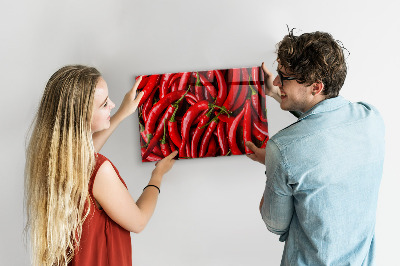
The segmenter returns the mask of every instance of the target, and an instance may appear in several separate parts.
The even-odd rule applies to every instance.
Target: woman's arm
[[[144,229],[151,217],[155,209],[159,193],[158,189],[152,186],[146,188],[136,202],[135,202],[126,188],[120,180],[118,176],[110,162],[106,160],[100,167],[95,178],[93,188],[93,194],[95,199],[111,219],[127,230],[132,232],[139,233]],[[173,158],[177,155],[177,150],[160,161],[156,163],[156,168],[153,170],[151,178],[148,184],[160,187],[163,176],[171,169],[175,161]]]
[[[110,128],[94,133],[92,136],[94,148],[96,152],[99,152],[107,140],[113,132],[123,120],[134,112],[137,108],[141,98],[143,96],[143,92],[140,92],[136,97],[136,91],[142,78],[143,77],[139,77],[130,91],[126,94],[120,107],[115,114],[111,117],[110,122]]]

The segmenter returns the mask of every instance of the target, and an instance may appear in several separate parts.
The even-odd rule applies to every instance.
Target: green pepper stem
[[[257,92],[252,86],[250,80],[250,76],[249,78],[249,86],[252,92],[251,95],[256,95],[257,93]]]

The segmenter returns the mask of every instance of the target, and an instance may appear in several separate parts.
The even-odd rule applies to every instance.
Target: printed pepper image
[[[269,139],[266,100],[264,89],[264,76],[260,67],[248,67],[217,70],[198,71],[144,75],[137,91],[144,91],[144,95],[139,104],[139,122],[142,162],[156,161],[160,160],[175,150],[179,151],[178,158],[183,159],[239,155],[252,153],[243,144],[247,141],[251,141],[258,147],[264,148]]]

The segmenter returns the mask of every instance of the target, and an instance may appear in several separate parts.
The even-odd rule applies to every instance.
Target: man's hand
[[[273,85],[274,77],[270,71],[268,70],[263,62],[261,66],[262,69],[264,74],[265,88],[265,94],[273,98],[279,102],[280,104],[281,100],[281,95],[279,87]]]
[[[265,165],[265,149],[262,149],[255,146],[255,144],[249,141],[248,140],[245,144],[250,150],[254,152],[254,154],[251,154],[245,155],[254,161],[256,161],[264,165]]]

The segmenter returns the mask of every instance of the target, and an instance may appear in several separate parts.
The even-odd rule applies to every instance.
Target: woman
[[[132,198],[117,170],[109,160],[98,152],[121,121],[133,113],[136,109],[143,93],[135,94],[141,77],[126,95],[118,111],[110,119],[110,112],[115,106],[108,96],[107,84],[95,68],[77,65],[63,67],[52,75],[46,86],[35,121],[27,152],[25,187],[27,214],[27,228],[30,232],[33,265],[132,265],[130,232],[140,233],[148,222],[155,208],[163,175],[171,169],[176,152],[157,163],[149,182],[136,202]]]

